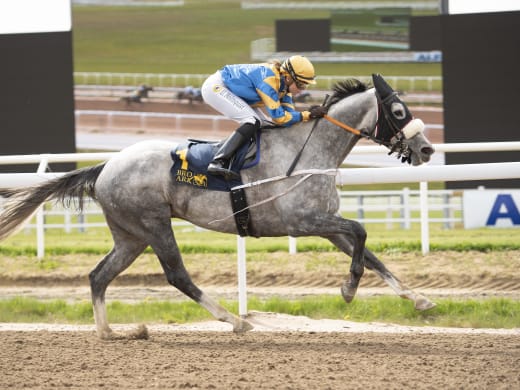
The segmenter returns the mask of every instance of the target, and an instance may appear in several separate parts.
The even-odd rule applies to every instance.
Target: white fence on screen
[[[135,87],[143,83],[154,87],[165,88],[182,88],[189,86],[200,87],[209,74],[169,74],[147,73],[121,73],[99,72],[74,72],[74,77],[76,88],[82,88],[85,86],[96,86],[101,89],[105,86],[120,87],[122,86],[128,90],[131,86]],[[385,76],[385,78],[395,90],[416,91],[442,91],[442,76]],[[371,79],[370,75],[363,76],[335,75],[318,75],[316,78],[317,84],[316,88],[325,88],[329,90],[336,82],[345,80],[350,77],[355,77],[366,81]]]
[[[154,128],[163,128],[172,131],[181,131],[189,122],[203,121],[200,127],[206,129],[209,127],[205,124],[210,121],[212,131],[227,130],[235,128],[237,123],[221,115],[174,113],[143,112],[125,111],[85,110],[76,110],[75,115],[77,127],[94,127],[98,129],[128,129],[129,127],[145,130],[149,124],[153,123]]]
[[[75,110],[76,125],[78,128],[113,129],[133,129],[146,130],[148,126],[153,124],[154,129],[161,128],[172,131],[182,131],[186,125],[191,124],[200,127],[200,129],[208,129],[207,122],[211,122],[211,131],[231,130],[235,128],[237,123],[222,115],[199,114],[179,113],[170,113],[123,111],[88,110]],[[441,129],[444,125],[434,124],[425,124],[425,130],[436,129]]]

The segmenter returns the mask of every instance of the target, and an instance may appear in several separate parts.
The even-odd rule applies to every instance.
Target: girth
[[[230,192],[230,197],[236,225],[238,232],[241,237],[248,236],[255,236],[252,229],[251,220],[246,197],[245,192],[243,188],[239,188],[237,189],[232,189]]]

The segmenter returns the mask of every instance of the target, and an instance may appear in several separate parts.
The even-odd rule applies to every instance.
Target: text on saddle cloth
[[[188,142],[178,146],[170,152],[173,163],[171,173],[174,183],[189,185],[197,188],[218,191],[224,191],[229,192],[231,188],[242,184],[241,179],[233,179],[227,180],[221,176],[208,174],[207,167],[212,160],[220,144],[205,141],[189,140]],[[251,168],[257,164],[260,158],[259,142],[260,134],[258,133],[257,138],[239,148],[232,160],[230,169],[234,172],[238,173],[243,169]]]

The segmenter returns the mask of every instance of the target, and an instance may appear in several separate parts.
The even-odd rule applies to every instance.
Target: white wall
[[[70,0],[0,0],[0,34],[14,34],[44,32],[59,32],[71,30],[71,5]]]

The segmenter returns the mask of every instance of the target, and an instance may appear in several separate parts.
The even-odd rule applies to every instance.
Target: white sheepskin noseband
[[[413,137],[418,133],[422,133],[425,127],[424,122],[420,119],[416,118],[412,120],[402,129],[403,136],[404,134],[405,139],[409,139]]]

